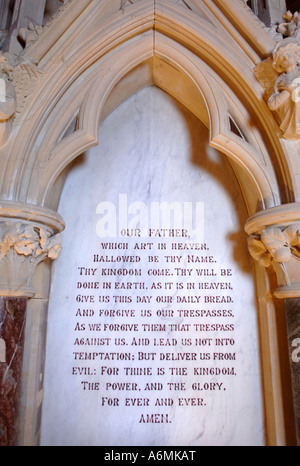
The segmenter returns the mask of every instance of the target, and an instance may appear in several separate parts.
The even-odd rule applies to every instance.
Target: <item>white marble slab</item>
[[[253,278],[243,228],[247,215],[238,185],[227,159],[208,146],[208,131],[199,121],[167,95],[153,86],[141,91],[122,105],[102,123],[99,129],[99,146],[89,151],[74,166],[66,182],[59,210],[67,225],[63,238],[64,249],[61,256],[55,263],[49,315],[42,434],[42,445],[141,445],[145,446],[264,445],[264,424],[257,316]],[[102,208],[114,206],[119,217],[121,205],[121,223],[117,217],[116,234],[127,219],[129,227],[152,228],[151,209],[153,202],[191,206],[193,222],[198,209],[199,229],[188,238],[136,237],[99,238],[99,225],[107,213]],[[142,269],[142,277],[109,277],[101,275],[103,267],[109,268],[112,264],[93,261],[95,255],[113,257],[124,256],[124,250],[104,251],[101,245],[104,240],[114,242],[129,242],[125,254],[140,258],[140,262],[117,264],[118,268]],[[128,353],[135,358],[128,361],[94,360],[79,359],[79,353],[106,352]],[[171,244],[202,242],[210,249],[196,252],[171,250]],[[111,338],[108,346],[79,346],[74,344],[77,338]],[[235,375],[194,375],[194,368],[234,369]],[[134,317],[99,317],[99,310],[134,310]],[[199,283],[215,284],[231,283],[233,290],[199,290]],[[196,354],[196,361],[160,360],[167,354]],[[122,291],[114,289],[116,281],[126,287],[128,282],[144,283],[145,288]],[[148,368],[152,375],[125,375],[125,368]],[[233,317],[207,317],[208,311],[231,309]],[[166,262],[166,252],[158,250],[157,243],[166,243],[168,255],[181,257],[180,262]],[[187,261],[189,253],[195,257],[212,257],[213,262],[193,264]],[[146,276],[149,268],[170,270],[171,276]],[[106,383],[129,383],[128,390],[106,390]],[[103,326],[123,324],[132,330],[105,332]],[[78,282],[99,283],[99,289],[88,290],[78,289]],[[216,347],[216,338],[234,339],[234,346]],[[79,295],[94,296],[96,303],[80,304],[75,298]],[[215,352],[234,356],[235,360],[212,360]],[[230,303],[205,303],[205,296],[220,297]],[[114,295],[131,297],[132,303],[113,303]],[[233,325],[233,331],[213,331],[211,325]],[[182,310],[205,311],[205,315],[198,317],[185,316]],[[163,390],[144,390],[147,383],[162,383]],[[94,316],[84,317],[76,315],[79,309],[94,310]],[[178,343],[172,346],[155,346],[160,338]],[[152,244],[152,249],[136,250],[134,246],[143,242]],[[139,361],[139,353],[156,354],[152,360]],[[87,332],[88,324],[100,324],[101,332]],[[167,399],[170,406],[154,406],[157,398]],[[108,406],[105,398],[118,399],[118,406]],[[208,271],[208,276],[197,277],[196,268]],[[148,331],[144,324],[162,325],[154,331]],[[172,302],[162,304],[156,301],[168,295]],[[126,339],[126,346],[115,345],[115,339]],[[179,384],[180,390],[169,390],[168,383]],[[148,257],[158,255],[158,263],[150,263]],[[99,296],[109,297],[110,303],[99,302]],[[132,345],[132,338],[141,339],[139,347]],[[150,303],[136,302],[146,296],[150,297]],[[185,297],[195,299],[195,303],[182,303]],[[112,290],[103,289],[103,282],[112,284]],[[164,290],[153,289],[153,283],[160,283]],[[186,290],[191,282],[196,284],[196,290]],[[230,276],[221,275],[221,269],[230,270]],[[198,324],[207,325],[208,331],[199,330]],[[142,218],[142,226],[133,222],[137,217]],[[116,374],[110,376],[103,367],[107,367]],[[140,316],[150,309],[151,317]],[[191,275],[182,275],[186,269],[191,269]],[[156,313],[161,310],[168,315],[161,317]],[[85,330],[79,330],[78,325],[85,324]],[[156,375],[163,367],[165,375]],[[97,269],[92,277],[90,269]],[[182,283],[183,289],[178,289],[178,283]],[[200,384],[196,391],[193,384]],[[129,210],[123,209],[126,202]]]

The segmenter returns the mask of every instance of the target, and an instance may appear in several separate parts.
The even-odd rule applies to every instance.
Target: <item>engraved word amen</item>
[[[174,228],[189,231],[191,236],[203,243],[204,233],[204,202],[151,202],[149,206],[143,202],[133,202],[128,204],[127,194],[120,194],[119,198],[118,207],[112,202],[104,201],[98,204],[96,210],[96,214],[101,216],[96,225],[96,232],[99,237],[119,237],[122,231],[134,231],[139,230],[139,236],[144,237],[149,237],[149,224],[154,229],[165,229]]]

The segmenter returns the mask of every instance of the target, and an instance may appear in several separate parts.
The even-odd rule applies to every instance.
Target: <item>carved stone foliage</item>
[[[287,11],[284,15],[283,18],[283,22],[279,25],[277,27],[277,32],[279,32],[284,37],[293,37],[299,40],[300,40],[300,12],[295,12],[294,15],[291,11]]]
[[[292,140],[300,140],[300,42],[292,38],[287,38],[279,42],[273,52],[272,57],[264,61],[255,68],[254,72],[257,78],[265,89],[265,97],[271,111],[273,112],[282,134],[285,139]]]
[[[31,282],[33,274],[38,264],[47,258],[52,260],[56,259],[60,255],[61,247],[61,240],[60,235],[51,236],[51,234],[47,229],[29,222],[17,222],[11,223],[2,221],[0,225],[0,286],[2,294],[9,295],[30,296],[35,292],[32,289]]]
[[[40,227],[18,223],[12,225],[6,224],[7,228],[1,239],[0,248],[0,261],[2,261],[8,254],[12,248],[18,255],[29,256],[33,259],[47,256],[52,259],[56,259],[59,255],[60,251],[60,243],[56,237],[49,238],[50,234],[44,229]],[[3,230],[3,224],[2,226],[2,232]]]
[[[0,53],[0,147],[4,145],[8,139],[13,126],[14,119],[21,113],[26,103],[36,88],[42,77],[45,73],[37,68],[35,64],[27,60],[15,62],[9,53]]]
[[[248,240],[248,246],[251,256],[263,266],[267,268],[271,265],[273,261],[277,263],[287,263],[294,257],[300,258],[300,223],[296,223],[284,228],[278,227],[269,227],[263,230],[261,234],[251,235]]]

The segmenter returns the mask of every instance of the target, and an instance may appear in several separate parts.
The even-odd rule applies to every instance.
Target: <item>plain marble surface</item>
[[[99,145],[82,156],[74,165],[66,181],[59,209],[67,225],[63,237],[63,252],[55,263],[49,312],[42,431],[42,445],[141,445],[145,446],[264,445],[264,425],[257,315],[253,276],[243,228],[247,215],[239,187],[227,159],[208,146],[208,131],[203,124],[166,94],[152,86],[141,91],[120,106],[99,126]],[[128,204],[137,213],[147,205],[142,222],[151,223],[150,207],[153,202],[195,206],[198,202],[204,209],[203,227],[204,239],[215,262],[198,266],[218,273],[203,280],[196,277],[195,265],[191,266],[191,277],[174,275],[177,264],[166,263],[165,252],[157,250],[157,242],[173,243],[170,239],[145,238],[145,242],[153,242],[153,250],[159,257],[159,268],[170,268],[173,277],[141,277],[148,289],[122,292],[133,300],[130,304],[82,304],[77,302],[79,277],[79,267],[98,268],[95,277],[89,277],[90,282],[99,281],[101,288],[104,281],[128,283],[128,276],[117,279],[100,276],[99,269],[107,265],[93,263],[94,255],[122,255],[124,251],[103,251],[96,228],[100,218],[99,205],[119,206],[120,195],[126,196]],[[125,351],[135,355],[135,361],[74,361],[74,351],[123,352],[124,348],[114,345],[114,338],[124,338],[128,344]],[[186,290],[188,283],[210,283],[231,282],[234,290],[208,293],[213,296],[231,296],[233,304],[204,304],[205,295],[203,291]],[[221,350],[235,354],[235,361],[201,360],[199,354],[220,352],[220,347],[195,346],[195,338],[212,338],[213,343],[217,337],[234,339],[235,345]],[[138,324],[138,332],[91,332],[75,330],[78,323],[98,323],[103,324],[117,323]],[[101,309],[133,309],[136,318],[79,318],[75,313],[80,309],[93,309],[96,313]],[[186,318],[179,314],[179,309],[230,309],[235,317],[218,318]],[[194,367],[234,367],[235,376],[194,376]],[[110,347],[74,347],[75,338],[111,337]],[[129,249],[125,252],[140,256],[142,262],[131,265],[145,272],[149,269],[149,250],[133,250],[136,240],[128,237]],[[197,361],[160,361],[158,354],[168,351],[174,353],[193,352],[197,354]],[[194,324],[234,324],[234,332],[196,332]],[[106,382],[137,383],[138,391],[105,391]],[[170,423],[140,423],[141,414],[168,414]],[[166,294],[172,298],[172,304],[164,304],[163,309],[175,311],[172,317],[158,317],[156,313],[162,306],[155,299]],[[151,376],[123,376],[125,367],[148,367],[153,372]],[[149,399],[149,407],[125,406],[125,397]],[[178,339],[177,347],[154,347],[154,338]],[[192,390],[192,383],[222,384],[221,389],[207,390]],[[179,406],[178,398],[203,400],[204,406]],[[166,331],[143,331],[144,322],[166,325]],[[102,365],[119,368],[118,376],[100,375]],[[156,353],[155,360],[142,362],[137,360],[139,351]],[[200,296],[198,304],[177,304],[177,298]],[[102,396],[119,398],[119,406],[102,406]],[[82,376],[72,374],[73,367],[90,367],[91,375]],[[155,281],[165,287],[171,280],[173,284],[171,291],[149,290]],[[173,406],[153,407],[156,398],[173,399]],[[151,345],[132,347],[132,338],[149,338]],[[163,383],[163,390],[145,392],[145,383]],[[169,391],[166,385],[171,382],[185,383],[186,390]],[[100,383],[100,390],[83,390],[82,381]],[[112,298],[116,291],[101,289],[88,293]],[[189,331],[171,331],[169,324],[190,324]],[[152,295],[151,304],[137,303],[137,297]],[[171,375],[171,368],[186,368],[187,374]],[[220,277],[220,269],[231,269],[232,277]],[[186,253],[179,253],[184,268],[189,268]],[[152,318],[141,317],[141,310],[152,310]],[[191,338],[192,346],[187,347],[181,343],[184,338]],[[164,368],[166,376],[156,376],[159,368]],[[183,291],[176,288],[176,282],[183,283]],[[134,215],[129,215],[129,225],[134,224]],[[105,239],[124,242],[124,238]]]

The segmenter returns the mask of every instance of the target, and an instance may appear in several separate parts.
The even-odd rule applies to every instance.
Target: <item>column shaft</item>
[[[26,313],[27,302],[27,298],[16,298],[0,297],[0,446],[16,446],[17,438],[18,417],[19,407],[24,343],[24,337]]]
[[[300,298],[294,298],[292,299],[286,299],[285,304],[287,327],[290,358],[293,392],[294,406],[297,435],[298,446],[300,446]]]

